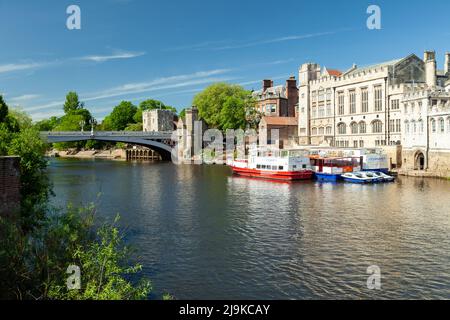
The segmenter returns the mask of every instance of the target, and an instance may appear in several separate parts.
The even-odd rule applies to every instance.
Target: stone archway
[[[415,154],[414,163],[414,170],[418,170],[422,171],[425,170],[425,157],[423,152],[419,151]]]

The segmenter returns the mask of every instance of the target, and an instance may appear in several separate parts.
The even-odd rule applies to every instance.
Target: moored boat
[[[230,166],[235,174],[243,176],[267,179],[284,180],[284,181],[305,180],[312,179],[313,173],[310,166],[310,162],[309,158],[304,150],[282,150],[256,149],[255,150],[251,150],[248,159],[237,159],[232,161]]]
[[[341,175],[344,181],[346,182],[363,184],[372,183],[377,183],[382,181],[381,179],[370,173],[361,171],[362,172],[351,172],[345,173]]]
[[[354,157],[321,157],[313,154],[310,158],[311,164],[317,180],[322,181],[328,181],[335,182],[342,179],[341,175],[348,172],[361,171],[361,159]]]

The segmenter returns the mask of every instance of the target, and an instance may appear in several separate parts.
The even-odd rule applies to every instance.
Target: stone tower
[[[426,82],[427,86],[431,87],[435,87],[437,84],[437,72],[436,55],[435,51],[425,51],[424,56],[425,68]]]
[[[310,118],[310,81],[317,80],[320,73],[320,65],[313,63],[306,63],[301,66],[299,70],[299,97],[298,110],[299,126],[298,130],[299,140],[299,144],[304,145],[308,145],[311,143],[310,136],[310,128],[309,124]]]

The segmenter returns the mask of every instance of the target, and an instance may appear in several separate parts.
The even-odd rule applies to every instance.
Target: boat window
[[[277,166],[272,166],[272,170],[277,170]]]
[[[284,169],[284,166],[278,166],[280,167],[277,169],[282,170]]]
[[[298,167],[295,165],[293,165],[293,169],[296,169]]]
[[[305,169],[307,168],[307,165],[302,165],[302,168]]]
[[[257,169],[260,169],[261,167],[262,166],[258,164],[257,167]]]
[[[262,165],[261,167],[262,169],[266,169],[266,165]]]

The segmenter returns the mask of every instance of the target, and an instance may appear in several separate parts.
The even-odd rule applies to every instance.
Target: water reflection
[[[128,239],[138,247],[146,273],[153,281],[156,295],[167,291],[182,299],[240,299],[380,298],[450,298],[450,209],[450,181],[400,178],[396,183],[373,185],[334,184],[309,182],[285,183],[234,177],[226,167],[214,166],[174,166],[169,163],[129,163],[106,161],[77,161],[55,160],[51,164],[50,173],[55,185],[56,203],[92,201],[99,191],[103,193],[100,209],[105,216],[112,216],[117,212],[121,212],[123,224],[128,227]],[[379,265],[382,273],[382,291],[369,291],[366,286],[366,268],[371,265]]]

